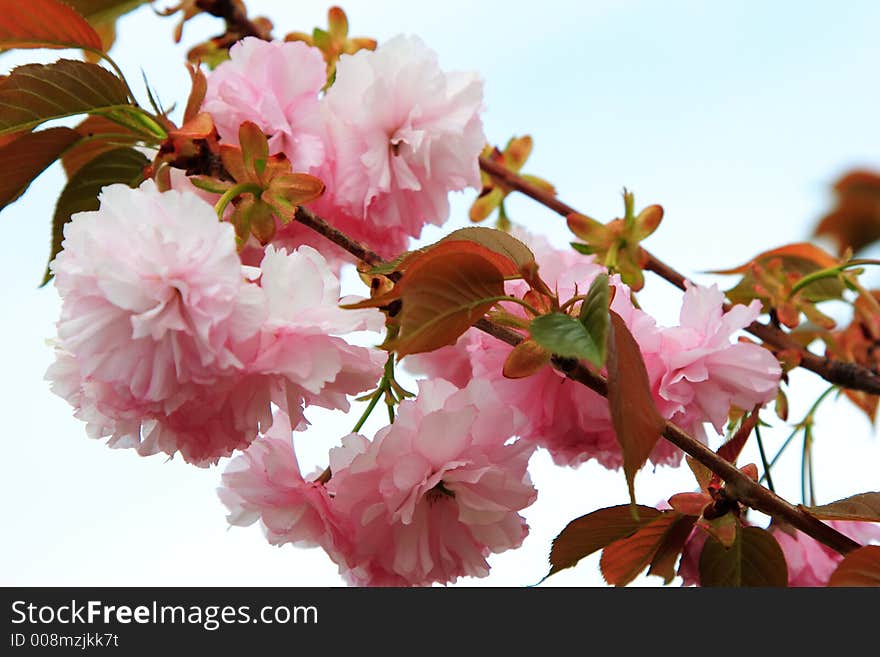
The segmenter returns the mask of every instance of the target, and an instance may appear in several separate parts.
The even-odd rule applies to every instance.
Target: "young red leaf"
[[[472,241],[485,247],[491,251],[508,260],[513,264],[511,268],[500,263],[495,262],[506,276],[512,275],[536,267],[534,254],[528,246],[508,233],[500,230],[484,227],[469,227],[453,231],[441,241]]]
[[[687,540],[691,533],[696,519],[692,516],[682,516],[677,519],[673,525],[669,528],[659,546],[651,562],[647,575],[655,575],[661,577],[665,584],[669,584],[676,575],[675,566]]]
[[[95,51],[103,50],[101,38],[90,24],[68,5],[54,0],[0,0],[0,48],[79,48]]]
[[[131,109],[126,88],[120,79],[105,69],[97,65],[79,61],[62,59],[52,64],[28,64],[14,68],[0,89],[0,134],[31,128],[49,120],[84,113],[104,113],[122,109]]]
[[[787,585],[788,579],[787,565],[784,554],[775,538],[766,530],[756,527],[744,527],[738,531],[736,539],[730,548],[726,548],[710,535],[707,539],[699,560],[700,583],[705,587],[766,587],[771,586],[782,587]]]
[[[571,521],[553,541],[550,556],[551,567],[548,576],[567,568],[573,567],[580,560],[618,540],[634,533],[642,526],[661,516],[661,511],[647,506],[638,505],[639,519],[634,518],[628,505],[622,505],[601,509]]]
[[[759,417],[758,411],[760,407],[756,407],[749,416],[745,418],[732,438],[726,442],[717,450],[717,454],[729,462],[735,464],[738,457],[752,432],[757,424]]]
[[[6,145],[0,148],[0,171],[4,172],[0,180],[0,210],[21,196],[33,180],[49,166],[68,148],[79,139],[79,133],[69,128],[57,127],[32,133],[28,132]]]
[[[837,198],[837,205],[819,222],[814,234],[818,236],[825,235],[836,241],[838,246],[838,254],[843,255],[848,248],[856,252],[880,239],[880,176],[875,172],[863,170],[853,170],[844,175],[834,184],[834,191]]]
[[[824,520],[837,520],[860,521],[880,522],[880,492],[868,492],[859,494],[824,505],[812,507],[805,507],[812,515]]]
[[[98,115],[86,117],[74,130],[83,138],[63,154],[61,160],[68,178],[72,177],[81,167],[102,153],[127,145],[134,145],[143,138],[139,134],[115,122]]]
[[[207,79],[202,69],[198,66],[187,64],[187,70],[191,79],[191,90],[187,102],[183,118],[183,123],[186,123],[192,119],[199,113],[207,91]]]
[[[402,300],[402,309],[395,319],[399,324],[399,331],[396,337],[385,343],[384,347],[397,353],[400,359],[409,354],[431,351],[455,342],[464,332],[478,320],[504,295],[504,277],[493,262],[492,253],[483,247],[469,242],[450,242],[422,254],[410,264],[401,280],[392,291],[391,297]],[[466,244],[474,247],[456,251],[456,245]]]
[[[698,517],[702,514],[703,508],[713,500],[706,493],[686,492],[676,494],[669,498],[668,503],[675,511],[685,515],[690,515]]]
[[[828,586],[833,587],[880,587],[880,546],[870,545],[859,548],[845,556],[829,579]]]
[[[511,350],[503,366],[503,376],[513,379],[527,377],[536,373],[548,363],[551,357],[550,353],[532,340],[525,340]]]
[[[85,165],[68,181],[57,202],[52,225],[52,242],[49,263],[61,251],[63,238],[63,228],[70,219],[72,214],[83,211],[97,210],[99,206],[98,195],[103,187],[115,183],[123,183],[134,186],[142,181],[144,168],[149,162],[145,156],[138,151],[128,148],[120,148],[100,155]],[[43,281],[43,285],[51,279],[51,273],[48,266]]]
[[[607,362],[608,380],[608,397],[614,429],[623,454],[623,465],[632,504],[635,505],[634,476],[645,463],[665,427],[665,421],[656,409],[653,399],[646,369],[639,347],[623,320],[616,312],[610,310],[611,326],[609,333]]]
[[[643,526],[631,536],[617,540],[605,548],[600,559],[600,568],[605,581],[615,586],[626,586],[649,565],[670,530],[682,516],[674,512],[666,512]]]

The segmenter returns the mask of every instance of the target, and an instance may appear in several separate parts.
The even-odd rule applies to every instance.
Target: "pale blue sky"
[[[634,190],[638,204],[661,203],[667,211],[663,225],[646,246],[690,276],[710,282],[700,271],[738,264],[762,249],[807,238],[811,225],[829,204],[828,185],[839,173],[854,165],[880,167],[880,137],[877,130],[880,3],[866,2],[480,2],[458,0],[441,3],[357,0],[345,4],[354,34],[386,39],[400,32],[419,34],[438,54],[445,69],[478,69],[486,82],[486,132],[495,143],[525,132],[535,137],[535,151],[526,169],[554,182],[566,202],[602,220],[618,216],[622,186]],[[7,468],[2,484],[7,511],[0,556],[3,584],[287,585],[340,583],[330,562],[320,552],[268,547],[256,527],[228,531],[215,491],[220,472],[113,450],[88,439],[65,402],[51,395],[41,377],[52,355],[44,340],[52,335],[59,304],[53,289],[36,289],[44,268],[53,203],[64,179],[58,167],[37,180],[24,200],[4,213],[0,257],[5,278],[0,348],[8,376],[0,380]],[[532,462],[540,500],[526,513],[533,530],[522,549],[491,558],[493,573],[487,580],[462,584],[519,585],[534,583],[544,574],[550,539],[573,517],[627,499],[623,475],[588,466],[575,471],[553,468],[543,453]],[[818,492],[822,502],[877,487],[878,443],[868,422],[843,401],[823,408],[817,423]],[[188,79],[181,62],[185,47],[170,44],[173,20],[156,18],[147,7],[122,20],[115,56],[137,89],[142,67],[165,103],[185,104]],[[328,2],[250,2],[251,13],[271,16],[278,34],[324,24]],[[314,414],[316,426],[297,444],[306,461],[319,462],[337,436],[347,432],[351,419]],[[563,245],[568,239],[563,220],[526,199],[514,198],[508,207],[512,216]],[[649,504],[693,485],[687,472],[662,469],[637,479],[640,500]],[[681,295],[652,276],[642,297],[643,305],[667,324],[675,322]],[[547,583],[589,585],[601,582],[593,559]],[[802,393],[792,403],[795,418],[824,387],[807,373],[794,378]],[[798,497],[794,449],[777,474],[784,495]],[[186,26],[184,44],[217,33],[218,22],[201,16]],[[454,200],[452,225],[462,225],[471,194]],[[0,59],[3,70],[30,57],[12,53]]]

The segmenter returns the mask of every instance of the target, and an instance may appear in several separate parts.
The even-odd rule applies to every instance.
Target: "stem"
[[[801,366],[817,374],[826,380],[841,386],[874,394],[880,394],[880,378],[868,369],[854,363],[835,360],[821,357],[807,350],[779,329],[759,322],[754,322],[745,329],[777,350],[796,350],[802,355]],[[557,213],[565,217],[577,211],[552,194],[487,158],[480,158],[479,162],[481,169],[493,177],[506,188],[521,192]],[[685,290],[686,278],[676,270],[654,256],[646,250],[642,249],[646,261],[645,270],[651,271],[680,289]],[[729,309],[729,304],[725,304],[725,310]]]
[[[802,420],[796,424],[794,429],[790,435],[785,440],[769,464],[769,468],[772,468],[797,434],[802,430],[813,424],[813,417],[819,406],[827,397],[831,392],[837,389],[837,386],[832,385],[821,394],[813,404]],[[758,483],[764,482],[765,476],[762,476]]]
[[[756,438],[764,472],[764,476],[762,480],[766,477],[768,487],[770,491],[775,493],[775,489],[770,472],[771,467],[768,463],[760,431],[758,424],[756,424],[755,429]]]
[[[224,192],[214,206],[219,220],[222,220],[226,208],[231,201],[238,196],[244,193],[251,193],[258,196],[263,192],[262,188],[258,185],[254,183],[238,183]]]
[[[376,406],[380,398],[383,394],[384,390],[380,385],[374,393],[370,400],[369,404],[353,428],[351,433],[357,433],[363,426]]]

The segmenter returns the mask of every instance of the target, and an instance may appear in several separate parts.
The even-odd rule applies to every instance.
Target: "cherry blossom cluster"
[[[304,412],[308,405],[348,411],[351,396],[373,389],[382,375],[385,352],[354,345],[346,336],[356,331],[381,329],[385,318],[377,309],[340,309],[340,249],[295,222],[280,226],[272,244],[238,250],[232,224],[218,219],[210,197],[182,182],[162,193],[151,180],[134,189],[118,184],[103,189],[99,211],[78,213],[64,229],[64,249],[51,265],[63,303],[56,344],[57,358],[47,375],[55,392],[71,404],[91,435],[145,455],[163,452],[203,467],[235,454],[223,474],[220,495],[235,526],[260,522],[270,543],[323,547],[348,582],[358,585],[427,585],[489,574],[487,556],[520,546],[529,531],[521,512],[537,498],[526,468],[535,448],[546,448],[560,465],[577,465],[593,458],[609,469],[622,463],[606,399],[546,368],[526,379],[506,379],[501,372],[510,347],[472,329],[453,346],[404,359],[411,370],[426,375],[415,398],[400,402],[395,420],[371,438],[351,433],[330,450],[328,472],[303,475],[296,460],[292,437],[308,427]],[[328,191],[309,206],[336,228],[392,258],[427,224],[441,224],[449,217],[448,193],[480,185],[478,157],[486,142],[481,123],[482,85],[476,74],[443,72],[435,55],[416,38],[398,36],[374,50],[341,57],[330,89],[321,52],[305,44],[243,39],[209,77],[203,110],[211,114],[222,142],[236,144],[242,122],[252,121],[268,136],[271,154],[283,153],[296,170],[320,177]],[[720,290],[690,285],[684,296],[679,325],[664,329],[633,303],[631,290],[614,275],[612,309],[622,317],[640,347],[660,414],[705,440],[705,423],[721,431],[732,406],[746,410],[774,399],[782,371],[772,353],[754,343],[736,341],[735,333],[759,316],[760,302],[725,310]],[[583,291],[605,267],[573,251],[557,251],[540,238],[521,234],[535,253],[542,277],[564,299]],[[655,463],[678,464],[682,453],[661,441],[650,457]],[[527,289],[522,281],[509,281],[508,293],[521,296]]]

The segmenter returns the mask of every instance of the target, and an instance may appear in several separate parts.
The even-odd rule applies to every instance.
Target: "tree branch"
[[[769,515],[781,518],[793,526],[840,553],[845,554],[857,549],[860,545],[800,508],[796,507],[754,481],[716,453],[672,423],[667,422],[662,436],[704,465],[726,482],[729,494],[748,506]],[[314,230],[355,256],[372,264],[382,263],[380,256],[363,245],[351,239],[308,210],[300,207],[296,214],[296,220]],[[551,365],[567,377],[607,398],[607,380],[600,375],[595,374],[575,360],[554,357]],[[519,333],[482,318],[473,326],[512,346],[516,345],[524,339]]]
[[[870,370],[855,363],[830,359],[816,355],[797,343],[786,333],[772,326],[758,322],[754,322],[745,329],[777,350],[797,350],[801,355],[801,366],[817,374],[826,380],[837,385],[874,394],[880,394],[880,378]],[[487,158],[480,158],[480,168],[490,175],[505,189],[521,192],[562,216],[567,216],[577,211],[547,191],[536,186],[497,163]],[[646,270],[651,271],[680,289],[685,290],[686,277],[676,270],[647,251],[643,249],[647,259]],[[729,309],[729,304],[725,304],[725,310]]]

